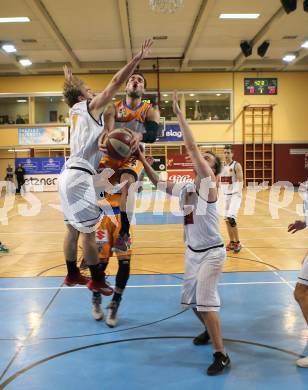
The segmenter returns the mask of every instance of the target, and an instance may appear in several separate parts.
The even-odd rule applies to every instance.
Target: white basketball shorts
[[[236,193],[228,195],[226,193],[224,196],[224,215],[225,219],[230,218],[238,219],[237,218],[237,216],[241,205],[242,195],[239,193]]]
[[[87,233],[94,231],[102,216],[101,211],[99,207],[96,193],[93,181],[94,176],[89,173],[79,170],[66,168],[61,172],[59,179],[59,191],[61,203],[64,215],[64,222],[71,225],[80,232]]]
[[[226,251],[224,247],[220,247],[203,252],[197,253],[188,248],[186,249],[185,258],[185,271],[182,291],[181,302],[183,307],[186,308],[190,306],[195,308],[199,311],[220,311],[220,300],[217,287],[226,257]]]

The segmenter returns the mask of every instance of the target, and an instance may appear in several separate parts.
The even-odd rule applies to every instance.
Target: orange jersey
[[[118,101],[114,104],[115,110],[115,128],[124,127],[128,128],[133,131],[145,133],[144,123],[146,119],[147,114],[152,105],[146,102],[142,102],[134,109],[128,106],[125,100],[120,100],[122,101]]]
[[[118,237],[121,228],[120,203],[121,195],[119,192],[112,194],[105,193],[105,196],[99,203],[104,215],[96,231],[96,242],[98,249],[100,261],[101,260],[107,261],[113,255],[112,248]],[[131,255],[131,249],[126,252],[116,253],[116,257],[119,259],[129,259]]]

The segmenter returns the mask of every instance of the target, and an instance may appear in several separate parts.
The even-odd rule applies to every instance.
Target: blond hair
[[[79,97],[84,95],[83,94],[81,89],[84,85],[84,82],[80,79],[74,76],[71,80],[65,80],[63,90],[63,94],[65,101],[68,105],[70,107],[79,102]]]

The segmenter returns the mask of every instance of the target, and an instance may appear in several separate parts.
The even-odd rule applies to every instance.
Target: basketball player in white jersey
[[[183,135],[186,149],[193,163],[196,176],[195,185],[190,183],[180,186],[169,181],[161,182],[158,175],[147,162],[144,155],[140,152],[140,159],[148,176],[155,186],[164,186],[164,190],[170,194],[180,197],[180,206],[184,213],[184,224],[186,251],[185,258],[185,272],[182,293],[182,303],[184,307],[191,307],[195,309],[198,316],[205,324],[214,349],[214,360],[207,370],[208,375],[214,375],[220,373],[230,364],[230,360],[224,349],[219,315],[220,301],[217,289],[218,283],[226,256],[226,251],[219,230],[219,219],[216,205],[217,195],[216,175],[220,173],[221,164],[219,158],[212,153],[206,153],[203,157],[194,140],[193,135],[179,107],[176,94],[173,96],[173,109],[178,119]]]
[[[234,160],[233,159],[233,153],[231,144],[224,147],[224,165],[220,177],[221,188],[224,195],[224,201],[225,207],[224,216],[230,241],[226,246],[227,252],[232,250],[236,253],[239,253],[241,249],[237,224],[237,217],[242,198],[243,178],[243,173],[241,164]]]
[[[294,296],[300,307],[307,324],[308,326],[308,252],[307,252],[302,262],[302,266],[294,292]],[[304,196],[304,209],[305,219],[304,221],[298,220],[288,226],[288,232],[291,232],[293,234],[298,231],[304,229],[308,227],[308,186]],[[297,360],[296,363],[299,367],[303,367],[308,368],[308,356]]]
[[[87,284],[88,288],[104,295],[111,295],[113,291],[105,281],[104,275],[99,268],[99,260],[95,237],[95,228],[101,217],[100,209],[97,202],[93,179],[102,155],[99,149],[104,130],[103,113],[105,106],[110,103],[115,94],[140,62],[148,53],[153,43],[153,40],[146,40],[136,56],[114,76],[103,92],[95,96],[83,81],[73,76],[71,70],[65,67],[64,97],[70,108],[70,119],[71,131],[70,144],[71,154],[59,179],[59,192],[67,230],[64,241],[64,251],[68,273],[64,282],[68,286],[79,284]],[[77,241],[81,233],[84,258],[90,269],[91,277],[89,281],[81,275],[77,263]]]

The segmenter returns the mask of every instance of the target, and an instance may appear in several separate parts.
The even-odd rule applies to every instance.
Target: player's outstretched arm
[[[204,158],[201,153],[194,139],[192,131],[189,126],[179,106],[178,101],[178,97],[176,92],[174,92],[173,97],[173,110],[178,119],[181,130],[183,135],[185,146],[192,161],[195,169],[201,179],[210,177],[212,181],[216,182],[216,179],[212,169],[208,163]]]
[[[147,160],[145,156],[139,147],[138,154],[138,158],[142,163],[144,167],[145,172],[155,187],[159,187],[159,189],[164,189],[164,191],[171,195],[178,196],[183,185],[178,185],[170,181],[164,181],[160,180],[159,176],[154,170],[151,165]],[[161,183],[161,185],[158,184]]]
[[[149,54],[153,41],[149,39],[145,40],[139,52],[134,56],[132,60],[119,71],[114,75],[112,79],[103,92],[102,92],[92,99],[89,106],[90,110],[94,110],[98,111],[103,109],[104,106],[110,102],[123,83],[124,83],[142,60],[144,58]]]

